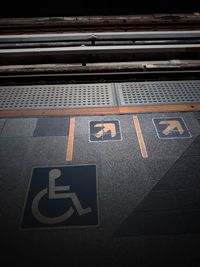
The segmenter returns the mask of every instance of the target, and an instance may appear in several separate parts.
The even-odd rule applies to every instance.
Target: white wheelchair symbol
[[[71,207],[63,214],[59,216],[55,217],[49,217],[45,216],[40,212],[39,208],[39,204],[43,196],[47,195],[48,194],[49,199],[71,199],[79,216],[81,216],[91,212],[92,211],[90,207],[86,208],[83,208],[76,194],[71,192],[63,193],[64,191],[68,191],[70,190],[70,186],[56,186],[55,184],[55,180],[59,178],[61,175],[61,171],[58,169],[54,169],[49,172],[49,187],[44,189],[37,194],[33,200],[31,210],[32,208],[32,213],[37,220],[42,223],[47,224],[55,224],[60,223],[68,219],[73,215],[74,211],[75,211],[73,207]]]

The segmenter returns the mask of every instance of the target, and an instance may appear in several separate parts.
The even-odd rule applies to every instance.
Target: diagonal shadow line
[[[127,229],[127,223],[129,220],[132,221],[131,217],[135,214],[140,212],[139,209],[146,201],[150,196],[155,189],[167,175],[171,172],[180,160],[180,159],[186,157],[184,156],[191,147],[197,140],[200,136],[200,134],[198,135],[197,135],[191,144],[190,144],[170,167],[156,184],[152,189],[144,198],[132,212],[127,217],[121,224],[118,229],[114,232],[112,236],[115,237],[130,236],[134,236],[131,234],[123,234],[123,229]],[[175,219],[176,217],[177,222],[181,224],[181,214],[178,214],[178,216],[174,216]],[[177,209],[170,209],[172,210],[167,210],[175,214]],[[175,234],[184,232],[182,231],[178,231],[180,232],[176,232]],[[133,234],[136,235],[144,235],[143,233],[141,234]],[[152,234],[151,229],[149,229],[150,234]],[[179,210],[179,213],[181,213],[181,210]],[[159,234],[164,234],[160,232]],[[146,212],[147,213],[148,213],[147,209]],[[167,219],[167,218],[168,217],[164,218]],[[122,233],[122,234],[120,233],[121,231]],[[145,215],[144,218],[145,220]],[[151,219],[153,219],[152,217]],[[155,234],[154,232],[153,234]],[[178,225],[177,226],[178,228]]]

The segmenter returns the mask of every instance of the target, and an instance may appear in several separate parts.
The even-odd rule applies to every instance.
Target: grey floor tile
[[[189,157],[189,158],[182,156],[177,160],[165,175],[156,186],[154,190],[170,190],[168,189],[175,190],[185,190],[190,189],[194,190],[199,188],[200,184],[199,180],[200,176],[200,169],[199,160],[195,157]]]
[[[182,234],[186,233],[186,228],[184,223],[182,214],[180,212],[176,211],[171,211],[147,212],[137,211],[128,217],[116,234],[118,235],[129,236],[152,235],[158,235],[163,234],[161,235],[176,234]]]
[[[29,148],[25,156],[25,158],[26,162],[30,162],[33,164],[49,162],[50,163],[56,163],[65,161],[66,157],[67,141],[67,137],[63,137],[57,136],[59,137],[38,137],[32,138],[30,143]]]
[[[170,190],[162,191],[158,191],[152,190],[147,196],[147,200],[146,202],[144,198],[143,202],[137,207],[137,210],[142,211],[157,211],[172,210],[177,208],[176,196],[174,192]]]
[[[127,217],[137,206],[144,198],[146,194],[147,193],[143,191],[139,191],[127,190],[125,194],[121,191],[122,192],[100,192],[99,196],[100,202],[100,211],[101,225],[103,225],[103,229],[102,229],[105,234],[112,235],[115,231],[120,225]]]
[[[106,154],[107,155],[113,157],[114,155],[119,158],[122,160],[122,152],[123,154],[125,158],[130,158],[129,154],[131,150],[131,147],[133,143],[133,139],[135,143],[136,141],[136,147],[137,145],[136,137],[134,134],[129,136],[131,137],[127,141],[127,135],[124,136],[123,131],[122,132],[122,136],[123,140],[121,141],[115,141],[93,142],[89,142],[89,132],[86,126],[89,126],[89,121],[92,120],[90,121],[96,120],[101,121],[101,117],[84,117],[84,118],[77,120],[77,117],[76,120],[75,138],[74,145],[74,159],[78,159],[79,158],[82,162],[84,157],[86,158],[90,158],[90,162],[93,159],[94,162],[96,157],[98,159],[98,155],[102,155],[104,158]],[[125,150],[128,148],[128,149],[127,153]],[[84,134],[80,135],[80,132]],[[120,154],[119,152],[118,148],[119,150],[120,148]],[[132,152],[135,153],[135,151]],[[108,119],[110,118],[105,118]],[[112,150],[114,149],[115,151]],[[122,151],[121,150],[122,147]]]
[[[159,139],[156,134],[157,133],[146,133],[148,132],[142,134],[145,142],[149,157],[149,159],[162,159],[181,156],[186,149],[190,146],[195,139],[198,133],[194,134],[192,138],[180,139]]]
[[[200,168],[198,162],[198,161],[196,161],[196,164],[197,162],[196,167],[193,165],[195,168],[194,171],[193,169],[189,175],[190,178],[192,179],[194,187],[197,189],[200,189]],[[199,160],[200,160],[200,158],[198,159]],[[197,165],[198,164],[198,167]]]
[[[106,265],[113,266],[145,266],[149,264],[153,266],[172,266],[175,261],[184,264],[188,258],[189,267],[194,262],[198,267],[199,259],[199,229],[200,217],[199,206],[200,188],[198,143],[194,143],[189,150],[190,145],[195,139],[180,141],[162,142],[157,138],[154,129],[148,131],[148,123],[141,119],[147,131],[144,131],[144,140],[146,144],[149,158],[145,159],[141,157],[139,145],[132,122],[132,114],[125,117],[121,116],[76,117],[76,124],[73,157],[72,162],[66,162],[67,136],[62,136],[63,123],[59,124],[57,133],[55,127],[52,133],[59,136],[46,136],[50,131],[42,132],[41,127],[38,131],[44,137],[12,138],[0,138],[0,224],[2,228],[1,237],[4,247],[8,244],[8,251],[16,251],[18,256],[11,255],[16,260],[23,259],[25,254],[29,257],[29,262],[37,264],[39,260],[43,258],[44,267],[47,263],[54,267],[66,261],[71,266],[81,266],[85,263],[101,267]],[[20,231],[19,225],[31,173],[33,167],[76,165],[82,164],[96,164],[97,168],[98,192],[100,221],[99,227],[78,229],[56,229],[52,231]],[[119,119],[121,123],[123,140],[110,142],[89,142],[88,120],[109,119]],[[198,130],[194,130],[194,137],[198,135]],[[178,162],[182,154],[183,161]],[[160,178],[163,183],[159,184]]]
[[[92,121],[100,121],[101,123],[102,119],[102,116],[81,116],[79,117],[75,117],[75,134],[80,135],[84,134],[88,134],[89,132],[89,122]]]
[[[103,172],[103,176],[101,180],[101,190],[106,190],[119,191],[121,190],[126,191],[129,187],[135,190],[143,190],[145,191],[150,190],[161,177],[155,170],[156,176],[151,175],[148,168],[152,166],[146,164],[147,159],[143,159],[139,147],[137,138],[135,134],[124,134],[124,139],[120,142],[108,142],[102,146],[103,151],[102,168]],[[156,167],[159,168],[159,166]]]
[[[36,118],[25,118],[21,119],[7,119],[5,125],[1,134],[1,137],[25,137],[32,136],[36,126],[37,120]]]
[[[185,174],[194,173],[199,173],[200,175],[200,166],[199,162],[200,160],[200,156],[185,156],[187,151],[186,149],[186,151],[179,159],[176,163],[171,170],[173,172],[185,172]]]
[[[190,210],[184,211],[182,212],[182,216],[183,216],[186,227],[187,234],[188,233],[200,233],[200,229],[199,224],[200,226],[200,209],[196,210]]]
[[[195,139],[191,145],[189,147],[184,153],[184,156],[190,157],[195,156],[200,156],[200,133]]]
[[[63,117],[52,117],[50,118],[46,117],[44,118],[39,118],[37,124],[36,128],[34,132],[34,136],[64,136],[68,135],[69,127],[69,118]]]
[[[181,190],[190,189],[194,189],[194,183],[192,179],[186,172],[182,171],[172,171],[170,170],[158,183],[154,189],[155,190],[164,190],[162,191],[169,190]]]
[[[167,172],[173,165],[177,160],[178,158],[178,156],[173,156],[175,157],[165,158],[161,159],[163,158],[157,159],[159,158],[153,159],[151,157],[147,159],[143,162],[146,169],[149,175],[155,179],[157,181],[159,181]]]
[[[141,155],[140,149],[138,144],[138,140],[136,134],[132,133],[133,134],[127,133],[122,134],[122,138],[124,138],[120,141],[108,141],[103,143],[102,146],[105,161],[109,160],[114,161],[122,161],[120,162],[128,161],[132,161],[137,160],[142,158]]]
[[[199,203],[200,197],[200,190],[192,189],[188,189],[188,188],[184,190],[177,190],[175,194],[176,194],[176,197],[177,207],[181,209],[196,209],[200,208],[200,201]]]
[[[0,137],[2,132],[2,131],[6,121],[5,119],[0,119]]]
[[[126,236],[132,235],[133,236],[137,235],[176,234],[183,234],[187,232],[192,233],[199,233],[199,228],[197,231],[197,226],[200,218],[199,205],[199,193],[196,194],[197,187],[191,177],[191,173],[195,172],[199,173],[199,162],[198,157],[188,157],[181,155],[173,165],[153,188],[140,204],[122,224],[117,232],[117,235]]]
[[[96,163],[100,164],[101,162],[101,157],[103,152],[102,147],[103,143],[101,142],[90,142],[89,139],[89,134],[76,135],[75,133],[74,143],[73,156],[73,162],[84,164],[92,163]]]
[[[157,180],[149,175],[143,164],[138,161],[138,163],[129,161],[130,162],[123,162],[123,164],[119,161],[105,160],[107,161],[102,163],[102,172],[103,174],[100,181],[99,180],[100,185],[99,187],[101,191],[105,191],[107,192],[111,191],[116,192],[127,192],[127,190],[136,190],[147,191],[151,190],[154,185],[156,184]]]
[[[14,231],[18,230],[19,226],[26,192],[30,176],[29,171],[26,170],[26,165],[24,162],[16,161],[9,165],[5,165],[0,167],[0,219],[0,224],[1,228],[4,228],[5,234],[7,233],[11,234],[10,231]]]
[[[48,263],[49,266],[56,266],[59,261],[59,265],[65,261],[66,252],[70,254],[68,260],[71,264],[71,261],[75,255],[74,251],[76,247],[68,245],[72,242],[66,242],[65,231],[61,230],[53,231],[47,231],[19,231],[15,234],[8,236],[9,246],[10,250],[14,251],[13,256],[16,262],[20,261],[24,265],[27,260],[27,256],[30,262],[29,266],[35,266],[36,262],[40,261],[44,265]],[[54,253],[60,258],[55,261]],[[52,241],[55,244],[52,247]],[[24,259],[24,255],[26,255],[26,260]],[[77,249],[80,247],[77,245]]]
[[[196,111],[198,112],[193,112],[194,115],[196,119],[200,120],[200,111]]]
[[[175,243],[172,237],[164,236],[159,236],[145,235],[144,236],[134,237],[130,237],[116,238],[116,244],[113,249],[115,251],[113,259],[114,263],[113,267],[114,266],[124,266],[125,259],[127,259],[126,267],[131,267],[134,262],[136,266],[144,267],[149,265],[152,266],[159,266],[161,265],[165,267],[170,266],[174,266],[175,261],[175,257],[174,253],[178,245],[179,249],[181,247],[178,242]],[[179,262],[183,263],[182,262],[182,258],[180,256]],[[183,254],[183,249],[182,252]]]
[[[28,138],[0,138],[0,165],[2,166],[7,165],[11,167],[12,169],[12,163],[16,161],[19,162],[19,161],[23,161],[25,158],[25,154],[28,149],[30,139]]]
[[[127,262],[126,266],[133,266],[133,262],[137,266],[144,267],[149,265],[152,266],[161,266],[165,267],[172,266],[176,266],[180,264],[183,266],[188,267],[193,263],[195,263],[192,265],[199,266],[199,248],[198,243],[199,239],[198,235],[179,235],[144,235],[144,236],[116,238],[116,244],[113,249],[115,251],[113,259],[114,261],[114,266],[124,266],[124,262]]]

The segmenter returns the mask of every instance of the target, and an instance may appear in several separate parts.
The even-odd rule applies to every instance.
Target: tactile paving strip
[[[79,84],[77,85],[52,85],[22,86],[18,86],[0,87],[0,109],[35,109],[58,108],[72,108],[95,107],[104,107],[115,106],[115,97],[114,88],[113,84]]]
[[[119,83],[114,84],[110,83],[65,85],[47,85],[25,86],[0,86],[0,109],[3,110],[10,109],[14,110],[27,109],[52,109],[73,108],[106,107],[113,107],[118,105],[123,106],[152,105],[177,104],[191,104],[200,103],[200,80],[189,80],[185,81],[171,81],[149,82],[141,82]]]
[[[182,81],[172,81],[150,82],[141,82],[119,83],[115,84],[117,92],[118,100],[120,106],[124,106],[147,105],[153,105],[176,104],[187,104],[200,103],[200,80],[186,80]]]

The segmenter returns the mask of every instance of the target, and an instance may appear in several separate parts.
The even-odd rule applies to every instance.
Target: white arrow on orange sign
[[[166,129],[163,132],[164,135],[168,135],[175,129],[177,129],[181,135],[184,133],[184,128],[183,130],[182,126],[179,121],[175,120],[167,120],[165,121],[161,121],[158,123],[162,125],[164,124],[168,125]]]
[[[115,137],[116,135],[116,131],[115,124],[111,123],[103,123],[105,124],[98,123],[100,124],[96,124],[95,127],[103,128],[98,132],[94,135],[98,138],[102,137],[104,133],[106,133],[110,131],[111,133],[111,137]]]

